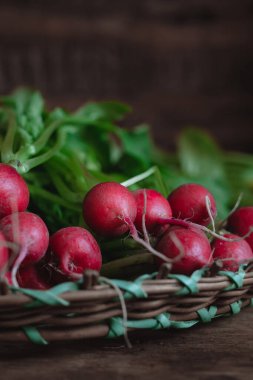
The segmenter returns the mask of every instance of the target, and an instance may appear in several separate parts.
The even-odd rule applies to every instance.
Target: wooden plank
[[[4,345],[0,347],[0,361],[1,375],[8,380],[32,379],[43,380],[53,379],[58,380],[68,380],[94,377],[98,380],[138,379],[168,379],[183,380],[191,378],[207,380],[214,379],[225,380],[250,379],[252,373],[253,351],[252,353],[253,333],[250,327],[253,322],[253,314],[251,308],[234,317],[217,320],[207,325],[200,325],[187,330],[174,330],[144,333],[131,338],[133,349],[125,348],[123,339],[110,341],[84,341],[77,343],[56,344],[45,347],[40,347],[24,345]]]
[[[248,92],[252,91],[253,83],[253,74],[249,69],[253,63],[253,56],[249,52],[248,47],[241,46],[239,55],[237,48],[226,47],[222,48],[204,46],[200,48],[182,49],[178,47],[166,46],[161,50],[156,47],[139,45],[138,43],[120,43],[114,40],[85,38],[81,41],[69,42],[64,41],[28,42],[21,44],[17,42],[6,43],[0,47],[0,75],[1,91],[4,92],[21,83],[29,83],[34,86],[38,86],[45,90],[50,89],[54,93],[64,90],[70,91],[74,94],[82,93],[86,96],[94,97],[113,96],[127,96],[141,93],[174,94],[174,95],[213,94]]]
[[[112,17],[116,15],[118,16],[122,14],[134,16],[138,18],[153,19],[158,19],[161,21],[170,21],[175,23],[190,22],[205,22],[217,18],[221,19],[245,17],[252,15],[252,0],[240,0],[240,7],[237,0],[205,0],[172,0],[168,1],[160,0],[152,1],[154,0],[131,0],[125,1],[111,0],[107,2],[99,0],[94,0],[91,2],[87,2],[80,0],[73,0],[69,3],[64,0],[56,0],[53,2],[50,0],[24,0],[20,4],[20,0],[1,0],[1,5],[11,7],[15,10],[24,8],[40,10],[45,14],[52,13],[62,14],[66,13],[75,15],[80,13],[89,17],[96,18],[102,14]]]
[[[109,99],[113,98],[128,102],[134,106],[136,113],[129,119],[130,123],[147,121],[153,125],[156,139],[165,147],[171,148],[179,129],[186,124],[193,123],[208,128],[219,138],[225,147],[251,149],[250,139],[253,116],[252,106],[253,88],[253,54],[251,37],[253,8],[251,1],[242,0],[239,8],[236,0],[226,1],[209,0],[171,1],[137,1],[120,2],[113,0],[108,3],[96,0],[91,3],[74,0],[70,2],[59,0],[52,2],[39,0],[35,2],[27,0],[20,7],[17,0],[4,1],[0,5],[0,91],[5,94],[19,85],[29,85],[39,89],[51,100],[51,104],[63,104],[75,106],[87,100]],[[238,130],[242,131],[237,137]]]
[[[63,38],[67,40],[84,38],[88,36],[114,38],[122,42],[137,43],[149,46],[154,45],[161,48],[167,45],[185,48],[203,46],[205,44],[219,46],[236,46],[249,43],[250,39],[249,32],[249,22],[245,21],[240,23],[232,22],[227,24],[214,23],[182,25],[163,24],[158,21],[151,23],[139,20],[133,21],[123,17],[107,18],[105,16],[99,17],[95,20],[80,17],[76,18],[51,14],[46,17],[40,12],[32,10],[20,10],[14,13],[12,9],[2,8],[1,12],[0,35],[2,40],[4,38],[15,39],[21,42],[25,38],[32,40],[39,39],[43,40],[51,38],[56,39]]]

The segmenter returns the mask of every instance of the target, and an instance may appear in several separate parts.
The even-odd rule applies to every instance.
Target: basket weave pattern
[[[209,322],[214,318],[239,313],[241,309],[249,305],[253,305],[253,267],[251,263],[245,270],[241,269],[238,273],[217,271],[210,276],[205,276],[205,270],[195,271],[191,277],[168,274],[165,264],[159,272],[151,275],[145,275],[132,282],[120,280],[112,280],[108,283],[94,271],[87,271],[79,284],[69,283],[61,284],[48,291],[34,291],[23,289],[11,289],[2,282],[1,286],[0,305],[0,342],[18,342],[31,340],[35,343],[42,344],[49,342],[65,340],[73,340],[98,337],[116,337],[124,335],[125,327],[122,318],[122,306],[120,302],[117,289],[121,291],[124,298],[128,316],[127,323],[128,331],[139,329],[186,328],[201,322]]]

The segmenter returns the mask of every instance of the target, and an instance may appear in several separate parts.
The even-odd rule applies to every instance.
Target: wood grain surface
[[[181,380],[186,379],[221,380],[228,380],[251,379],[252,375],[253,351],[253,332],[251,327],[253,323],[253,309],[249,309],[236,316],[215,321],[210,324],[197,326],[187,330],[174,330],[144,333],[130,338],[134,348],[127,350],[122,339],[115,341],[85,341],[77,343],[54,344],[49,346],[39,347],[23,345],[15,346],[0,346],[0,363],[1,379],[16,380],[50,380],[77,380],[94,378],[98,380],[135,379],[162,379]]]
[[[204,0],[166,0],[88,1],[74,0],[70,1],[60,0],[1,0],[0,7],[0,92],[5,93],[20,85],[28,85],[38,88],[47,96],[50,105],[62,105],[73,108],[90,99],[119,99],[133,105],[135,111],[126,124],[145,122],[152,124],[154,135],[157,141],[166,148],[174,147],[176,136],[183,126],[191,124],[205,128],[214,134],[223,147],[251,151],[252,147],[253,101],[253,51],[252,47],[253,15],[253,3],[249,0]]]

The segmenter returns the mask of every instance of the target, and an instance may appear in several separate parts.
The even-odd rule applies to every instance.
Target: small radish
[[[250,230],[251,226],[253,229],[253,207],[248,206],[250,207],[242,207],[238,209],[229,217],[227,225],[228,230],[229,230],[241,236],[245,236]],[[247,241],[253,251],[253,231],[245,240]]]
[[[26,247],[27,252],[22,262],[22,266],[33,264],[39,261],[45,254],[48,246],[49,240],[49,234],[47,228],[45,224],[41,218],[35,214],[28,212],[22,212],[9,215],[0,220],[0,228],[4,235],[7,241],[14,242],[20,247]]]
[[[0,232],[0,272],[5,269],[6,266],[8,262],[9,256],[8,252],[8,248],[6,246],[6,240],[2,232]]]
[[[172,266],[172,273],[175,273],[189,275],[196,270],[208,265],[212,264],[212,255],[210,243],[205,235],[202,231],[192,229],[188,229],[180,227],[174,227],[166,231],[157,244],[156,249],[163,253],[166,256],[171,259],[179,258],[179,260],[174,262]],[[159,266],[165,261],[157,259],[157,262]],[[175,239],[179,242],[181,248],[176,244]]]
[[[145,210],[145,225],[148,232],[150,233],[154,232],[159,225],[158,219],[171,218],[172,216],[172,211],[168,200],[164,197],[157,191],[150,189],[141,189],[133,192],[136,201],[137,207],[137,214],[134,223],[136,227],[139,231],[143,231],[143,216]]]
[[[223,260],[223,270],[232,271],[236,271],[239,269],[239,265],[250,259],[253,259],[253,253],[251,248],[248,243],[244,240],[230,242],[217,239],[212,243],[213,251],[213,259],[219,259]],[[225,234],[224,236],[231,239],[238,239],[239,236],[232,234]]]
[[[137,207],[134,195],[127,188],[116,182],[105,182],[94,186],[86,195],[83,202],[83,215],[85,223],[97,234],[106,237],[114,237],[121,236],[127,232],[130,234],[133,239],[148,250],[155,255],[168,261],[168,259],[153,248],[150,244],[148,238],[144,240],[139,237],[137,230],[134,224],[137,212]]]
[[[34,265],[29,265],[31,266],[21,267],[19,270],[17,276],[17,280],[20,287],[25,288],[41,290],[46,290],[50,288],[50,284],[44,279],[40,271],[40,268]]]
[[[172,211],[174,217],[187,220],[201,225],[206,226],[211,222],[211,219],[207,207],[207,200],[209,197],[210,205],[210,211],[213,218],[215,218],[217,212],[216,209],[216,204],[214,198],[210,192],[204,187],[200,185],[192,183],[193,184],[186,184],[182,185],[177,188],[169,195],[168,200],[170,204]]]
[[[100,271],[102,264],[102,258],[99,246],[95,239],[90,232],[83,228],[79,227],[67,227],[59,230],[51,236],[50,240],[51,258],[49,264],[57,271],[66,278],[75,279],[79,279],[86,269],[92,269],[98,271]]]
[[[84,220],[91,229],[98,235],[106,237],[113,237],[120,236],[129,231],[129,222],[133,223],[136,217],[137,210],[136,203],[134,196],[129,190],[120,184],[115,182],[104,182],[106,183],[101,183],[93,187],[86,195],[83,202],[83,214]]]
[[[25,181],[15,169],[11,166],[1,163],[0,164],[0,218],[1,218],[14,212],[20,212],[25,211],[28,205],[29,201],[29,190]]]
[[[8,242],[15,243],[19,248],[19,252],[11,270],[12,274],[12,283],[17,286],[16,275],[20,265],[24,266],[36,263],[44,256],[48,247],[49,239],[49,234],[46,226],[42,219],[33,213],[25,212],[18,213],[14,213],[3,218],[0,222],[0,229]]]

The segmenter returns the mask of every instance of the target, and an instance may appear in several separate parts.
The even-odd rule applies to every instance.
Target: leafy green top
[[[80,213],[82,200],[86,192],[95,184],[102,181],[116,181],[121,182],[147,171],[147,175],[138,176],[143,181],[134,183],[131,188],[148,186],[155,188],[165,195],[182,183],[191,182],[199,183],[209,188],[216,198],[220,218],[224,217],[240,192],[245,191],[245,203],[253,203],[253,157],[240,154],[224,154],[211,137],[200,129],[188,128],[179,136],[177,154],[164,153],[155,146],[149,132],[149,126],[144,124],[130,129],[122,128],[116,124],[132,110],[126,105],[115,101],[88,103],[71,114],[59,107],[50,111],[46,110],[42,94],[26,89],[20,89],[10,95],[1,98],[0,113],[0,134],[1,162],[12,164],[27,180],[31,194],[30,209],[41,214],[52,232],[62,226],[82,224]]]

